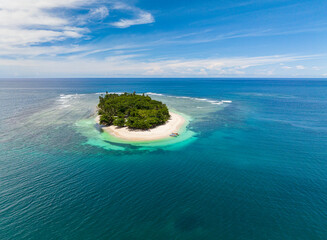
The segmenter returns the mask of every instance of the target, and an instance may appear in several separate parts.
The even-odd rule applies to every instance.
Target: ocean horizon
[[[324,239],[327,235],[327,187],[327,81],[307,79],[267,80],[225,79],[88,79],[0,79],[0,239],[182,239],[242,239],[246,240],[263,239]],[[99,95],[107,91],[146,93],[154,99],[164,102],[168,107],[189,117],[190,121],[179,141],[142,144],[112,142],[93,122]]]

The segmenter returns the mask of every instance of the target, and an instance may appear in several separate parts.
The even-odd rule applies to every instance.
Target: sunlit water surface
[[[226,239],[327,239],[327,81],[318,80],[225,80],[187,79],[39,79],[29,80],[1,79],[0,87],[0,239]],[[134,91],[144,93],[167,104],[170,109],[183,114],[189,123],[181,131],[181,137],[152,142],[132,144],[116,141],[101,130],[94,120],[99,95],[105,91],[114,92]]]

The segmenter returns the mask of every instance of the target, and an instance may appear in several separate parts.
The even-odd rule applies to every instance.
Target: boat
[[[171,133],[170,136],[172,137],[176,137],[180,135],[177,133]]]

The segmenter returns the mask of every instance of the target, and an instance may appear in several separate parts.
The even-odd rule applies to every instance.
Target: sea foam
[[[232,101],[230,100],[212,100],[205,98],[197,98],[185,96],[174,96],[161,94],[159,93],[147,92],[146,94],[155,96],[159,96],[174,97],[178,99],[189,99],[199,101],[207,102],[214,105],[219,105],[232,103]]]

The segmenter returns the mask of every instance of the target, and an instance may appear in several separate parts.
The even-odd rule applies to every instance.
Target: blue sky
[[[327,77],[327,1],[303,0],[242,0],[234,1],[210,0],[204,1],[196,0],[150,0],[128,1],[106,0],[1,0],[0,8],[0,77]]]

